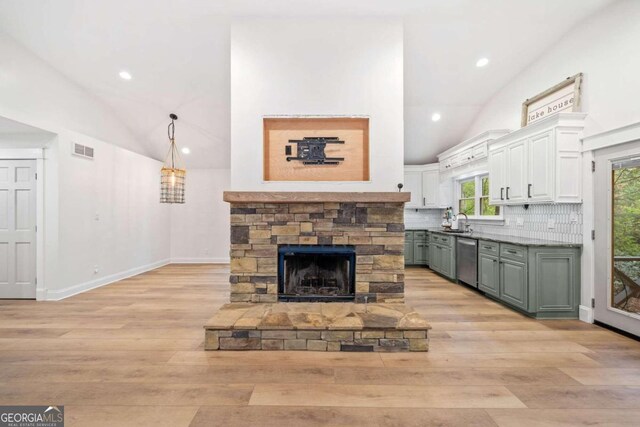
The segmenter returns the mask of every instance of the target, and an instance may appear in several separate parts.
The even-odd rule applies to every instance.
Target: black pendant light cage
[[[170,142],[170,147],[163,166],[161,170],[161,192],[160,203],[174,203],[181,204],[185,203],[185,184],[186,170],[183,165],[181,157],[175,141],[175,125],[174,121],[179,118],[174,114],[170,114],[171,122],[168,126],[168,135]]]

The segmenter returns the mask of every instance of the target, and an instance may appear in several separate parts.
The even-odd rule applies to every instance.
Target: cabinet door
[[[507,146],[506,179],[505,198],[507,203],[513,203],[513,204],[526,202],[527,197],[527,166],[526,157],[527,140],[525,139],[511,144]]]
[[[485,158],[487,157],[487,143],[485,142],[473,147],[472,155],[472,159],[473,161]]]
[[[496,205],[504,204],[506,200],[504,194],[506,185],[505,184],[506,156],[506,149],[503,147],[496,149],[490,150],[488,154],[489,186],[490,186],[489,191],[491,204]]]
[[[414,241],[412,240],[405,240],[404,249],[405,266],[406,265],[410,265],[414,264]]]
[[[538,316],[552,316],[559,313],[567,317],[577,317],[580,295],[580,250],[567,248],[540,248],[530,248],[529,265],[529,283],[530,289],[529,294],[534,303],[532,309],[537,312]]]
[[[406,203],[404,207],[422,207],[422,177],[420,171],[404,171],[404,183],[403,192],[411,192],[411,198],[410,202]]]
[[[527,310],[528,292],[526,268],[525,264],[506,260],[500,260],[500,298],[507,303],[525,310]]]
[[[459,160],[459,165],[461,166],[468,163],[472,160],[473,150],[471,149],[467,149],[459,154],[458,156]]]
[[[437,208],[439,203],[439,172],[435,170],[422,172],[422,197],[423,195],[422,203],[424,207],[431,208]]]
[[[499,278],[499,265],[497,257],[480,253],[479,256],[479,289],[498,298],[500,297]]]
[[[430,261],[430,245],[428,242],[424,242],[424,249],[425,265],[429,265]]]
[[[455,279],[455,272],[454,274],[455,267],[455,263],[453,257],[453,250],[451,247],[441,246],[440,249],[440,262],[441,274],[442,274],[452,279]]]
[[[549,131],[542,134],[530,138],[528,142],[528,176],[527,199],[531,201],[541,202],[548,201],[553,201],[554,184],[555,180],[554,161],[554,149],[553,132]]]
[[[429,246],[429,266],[433,271],[440,272],[440,258],[441,258],[440,254],[439,245],[431,243]]]
[[[414,264],[421,265],[427,265],[427,256],[426,251],[428,246],[426,242],[422,241],[414,241]]]
[[[461,165],[461,159],[460,155],[453,155],[449,160],[450,163],[449,166],[450,169],[454,169],[459,166]]]

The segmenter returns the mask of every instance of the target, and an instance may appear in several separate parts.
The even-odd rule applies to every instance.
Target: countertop
[[[471,238],[481,240],[525,246],[550,247],[568,247],[575,248],[582,247],[582,244],[578,243],[572,243],[521,237],[490,234],[480,232],[464,233],[456,233],[446,232],[439,228],[412,228],[405,231],[426,231],[451,236],[455,236]]]

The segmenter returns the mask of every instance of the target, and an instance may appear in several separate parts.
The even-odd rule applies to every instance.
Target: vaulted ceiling
[[[176,136],[183,145],[188,145],[192,153],[186,160],[189,167],[229,168],[230,126],[230,22],[236,16],[397,16],[405,22],[405,162],[411,164],[434,161],[436,154],[457,143],[482,107],[497,91],[583,19],[609,4],[612,0],[318,0],[193,0],[178,2],[174,0],[0,0],[0,30],[6,33],[113,109],[122,121],[144,145],[148,155],[160,159],[165,154],[167,115],[172,111],[180,116]],[[117,74],[122,70],[130,71],[134,79],[125,82]],[[489,66],[477,68],[475,64],[479,57],[490,58]],[[439,112],[443,118],[437,122],[431,120],[433,112]]]

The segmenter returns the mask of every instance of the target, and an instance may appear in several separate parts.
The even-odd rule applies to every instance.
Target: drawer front
[[[427,236],[427,232],[425,231],[414,231],[414,241],[425,241]]]
[[[453,236],[447,236],[440,234],[432,234],[431,239],[431,241],[439,243],[439,244],[447,246],[452,246]]]
[[[527,257],[527,248],[525,247],[502,243],[504,244],[500,244],[500,257],[502,257],[513,260],[521,262],[525,262]]]
[[[405,240],[408,241],[413,241],[414,239],[414,231],[405,231]]]
[[[479,243],[479,251],[480,253],[484,253],[489,255],[498,256],[499,254],[499,243],[480,240]]]

